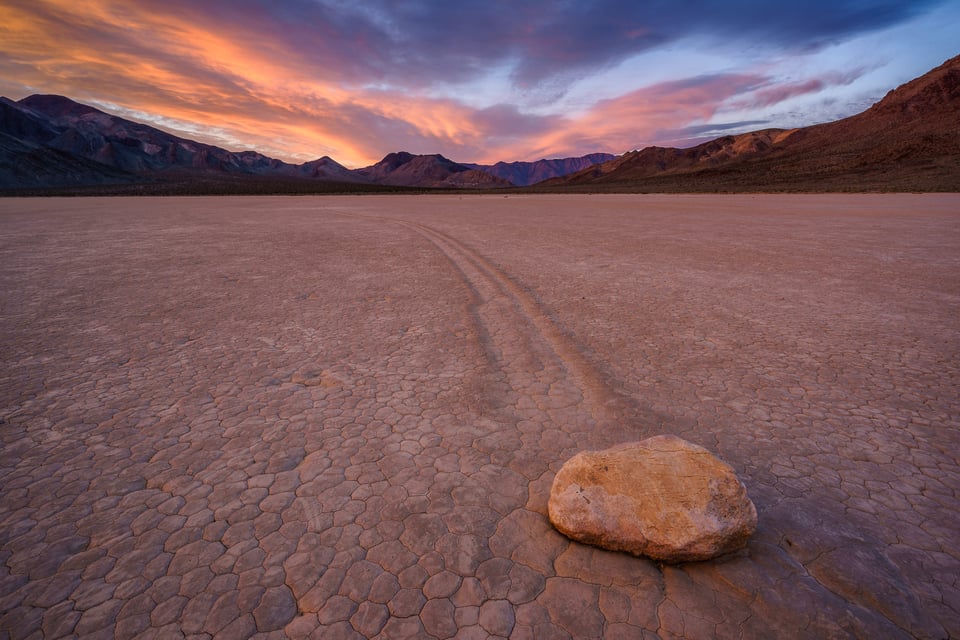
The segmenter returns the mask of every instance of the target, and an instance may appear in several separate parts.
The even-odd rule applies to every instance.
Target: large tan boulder
[[[669,563],[704,560],[744,547],[758,525],[756,509],[731,467],[705,449],[674,436],[664,435],[595,452],[581,452],[565,463],[554,479],[548,505],[549,519],[559,531],[576,540],[608,549],[625,551]]]

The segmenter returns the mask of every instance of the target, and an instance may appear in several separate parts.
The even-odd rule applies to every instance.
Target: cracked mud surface
[[[769,638],[960,638],[960,196],[434,196],[1,200],[0,219],[0,638],[420,638]],[[759,510],[759,530],[745,551],[715,561],[667,566],[570,542],[550,528],[545,507],[553,475],[571,454],[669,432],[706,447],[736,469]]]

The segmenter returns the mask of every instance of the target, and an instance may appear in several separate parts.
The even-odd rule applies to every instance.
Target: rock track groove
[[[638,411],[633,400],[615,392],[595,364],[584,355],[581,346],[553,320],[529,291],[475,250],[453,237],[421,223],[387,218],[379,218],[418,232],[444,254],[476,296],[474,309],[483,325],[480,330],[485,336],[494,338],[498,345],[496,359],[500,368],[511,368],[528,374],[530,361],[536,361],[541,368],[552,362],[560,364],[562,369],[557,374],[573,383],[580,391],[582,409],[601,426],[611,429],[635,416]],[[510,350],[510,345],[526,347],[531,353],[522,355]],[[646,423],[635,428],[653,429],[660,425]]]

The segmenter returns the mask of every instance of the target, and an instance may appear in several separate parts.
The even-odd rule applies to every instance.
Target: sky
[[[459,162],[529,161],[599,152],[619,153],[652,145],[685,147],[723,135],[773,127],[789,128],[838,119],[864,110],[892,89],[960,53],[960,0],[733,0],[710,2],[694,0],[368,0],[0,0],[0,95],[16,100],[35,93],[53,93],[190,138],[235,150],[252,149],[293,163],[329,156],[350,168],[373,164],[389,152],[438,153]]]

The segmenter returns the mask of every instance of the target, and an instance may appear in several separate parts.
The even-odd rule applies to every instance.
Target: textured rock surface
[[[564,464],[553,483],[548,506],[550,520],[562,533],[576,540],[608,549],[642,555],[666,562],[705,560],[742,548],[757,528],[757,511],[732,468],[705,449],[672,435],[662,435],[596,452],[581,452]]]

